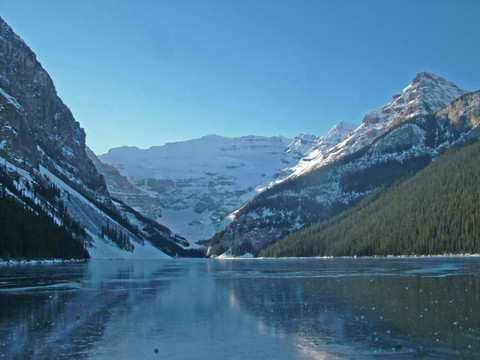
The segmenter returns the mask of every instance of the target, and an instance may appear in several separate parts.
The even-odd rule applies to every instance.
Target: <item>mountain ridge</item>
[[[478,131],[478,114],[477,93],[467,93],[439,77],[422,72],[401,93],[407,98],[413,94],[409,102],[403,101],[403,106],[396,107],[399,97],[394,95],[392,102],[367,115],[361,125],[350,134],[346,139],[331,150],[316,166],[312,166],[305,172],[295,174],[269,188],[237,211],[231,224],[213,238],[210,243],[210,253],[217,254],[235,249],[241,252],[246,248],[256,251],[305,226],[333,215],[344,209],[379,187],[393,183],[396,178],[406,176],[419,170],[435,159],[438,154],[469,134]],[[427,112],[442,106],[447,110],[451,105],[460,114],[465,106],[470,106],[477,111],[470,112],[470,119],[460,116],[462,126],[455,125],[455,120],[445,116],[444,112],[451,114],[451,111]],[[422,79],[433,88],[432,94],[443,93],[436,88],[446,82],[447,92],[451,95],[445,97],[443,104],[439,105],[437,96],[424,95],[425,87],[417,85],[425,83]],[[459,94],[458,103],[447,102]],[[380,121],[371,121],[373,113]],[[429,99],[434,99],[435,104],[430,106]]]
[[[315,215],[299,216],[293,208],[303,206],[317,208],[319,200],[322,206],[316,210],[323,216],[329,216],[330,210],[335,212],[373,191],[384,180],[375,180],[370,184],[360,176],[361,181],[349,179],[356,171],[353,165],[329,172],[330,164],[346,164],[351,157],[366,151],[373,146],[376,151],[370,157],[375,156],[380,163],[368,165],[368,161],[357,159],[358,172],[363,168],[390,167],[393,174],[404,176],[411,171],[415,172],[427,165],[443,147],[449,147],[454,140],[442,132],[444,144],[435,144],[431,140],[425,148],[423,141],[432,136],[433,128],[438,127],[437,120],[427,117],[446,107],[454,100],[468,93],[441,76],[421,71],[404,89],[392,96],[391,102],[365,115],[359,126],[343,122],[336,125],[324,136],[302,134],[291,140],[284,150],[289,155],[295,154],[294,160],[283,161],[268,181],[256,186],[257,191],[212,216],[215,208],[219,208],[221,202],[212,202],[208,196],[197,200],[211,205],[185,205],[173,210],[161,206],[162,217],[156,219],[162,221],[179,233],[188,229],[191,233],[182,232],[186,238],[198,235],[198,225],[215,225],[198,240],[202,240],[215,229],[219,232],[212,238],[210,250],[215,248],[221,238],[233,228],[243,229],[241,237],[236,229],[228,235],[232,244],[250,241],[246,238],[257,239],[256,249],[261,249],[263,241],[269,242],[306,225],[315,220]],[[276,206],[256,211],[245,219],[244,214],[253,209],[258,201],[267,197],[278,188],[287,187],[293,182],[303,182],[303,176],[314,173],[321,168],[327,178],[336,179],[308,189],[311,184],[296,190],[302,200],[291,194],[280,195],[288,202],[293,198],[287,212]],[[165,176],[159,185],[163,192],[169,187],[181,192],[182,181],[194,181],[192,174],[196,171],[197,176],[217,176],[220,172],[208,166],[204,167],[192,163],[190,174],[182,173],[184,165],[177,161],[176,171],[181,173],[174,174],[168,166],[161,171],[158,166],[152,166],[153,161],[145,161],[150,167],[150,175]],[[117,168],[134,185],[156,197],[161,204],[174,200],[177,205],[193,193],[166,198],[158,192],[153,195],[146,175],[140,180],[137,172],[128,167],[117,158],[117,162],[105,158],[120,149],[115,149],[99,158]],[[161,157],[161,149],[173,148],[210,140],[214,143],[229,139],[216,135],[210,135],[203,138],[151,147],[146,150],[133,149],[139,152],[158,151],[157,158]],[[283,223],[287,225],[262,230],[262,222],[267,218],[276,218],[273,223]],[[172,224],[180,217],[187,219],[190,215],[189,221],[182,224],[183,230]],[[195,163],[191,154],[199,149],[184,149],[182,154]],[[191,217],[192,212],[185,211],[187,206],[197,215],[205,211],[206,217]],[[230,246],[221,245],[213,254],[228,250]],[[241,168],[242,164],[230,164],[230,168]],[[241,139],[255,139],[255,136],[246,136]],[[472,129],[471,123],[461,131]],[[401,170],[403,163],[411,163]],[[381,175],[386,181],[389,175]],[[270,201],[277,202],[276,195]],[[135,164],[142,162],[136,157]],[[446,119],[444,126],[451,121]],[[131,149],[123,147],[122,151]],[[348,193],[342,193],[346,188]]]
[[[392,96],[391,102],[365,115],[361,123],[356,129],[352,129],[348,137],[327,152],[320,152],[312,159],[305,159],[306,166],[301,166],[302,160],[297,168],[291,176],[298,176],[337,160],[344,155],[352,153],[371,143],[378,136],[386,132],[394,126],[414,116],[435,112],[442,109],[460,96],[467,92],[459,88],[454,84],[440,76],[427,72],[420,72],[414,78],[411,83],[400,92]]]
[[[0,104],[2,108],[0,123],[0,135],[3,143],[0,149],[0,154],[13,162],[18,157],[34,167],[42,165],[66,180],[71,185],[93,197],[107,199],[108,195],[106,185],[85,153],[84,149],[77,144],[85,143],[86,135],[68,108],[58,96],[53,81],[37,59],[35,54],[11,28],[0,17],[0,31],[2,40],[0,44]]]
[[[400,182],[389,188],[380,189],[363,199],[357,204],[336,216],[300,230],[261,251],[260,256],[270,257],[301,256],[338,256],[407,255],[474,254],[480,252],[480,216],[476,204],[479,198],[480,149],[478,140],[467,142],[449,149],[436,160],[412,177]]]

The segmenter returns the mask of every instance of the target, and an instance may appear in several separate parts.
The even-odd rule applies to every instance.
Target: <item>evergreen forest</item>
[[[0,259],[7,260],[15,259],[18,260],[22,259],[26,260],[39,259],[85,259],[89,257],[88,253],[85,249],[82,241],[74,237],[70,231],[54,223],[53,219],[42,212],[35,212],[11,197],[6,196],[3,191],[0,197]]]
[[[387,188],[381,188],[338,215],[312,225],[288,236],[266,248],[258,255],[266,257],[340,256],[432,255],[450,253],[460,254],[480,253],[480,142],[476,141],[460,146],[455,146],[440,156],[423,170],[403,181],[399,181]]]
[[[41,206],[31,199],[23,195],[22,191],[18,190],[14,184],[20,178],[18,174],[8,171],[6,167],[0,166],[0,260],[18,260],[71,259],[86,259],[90,257],[85,247],[84,240],[86,236],[85,231],[78,222],[69,217],[64,203],[60,198],[60,190],[53,184],[48,185],[42,181],[34,182],[29,190],[45,200],[45,208]],[[62,226],[58,225],[49,213],[56,214],[56,217],[61,221]]]

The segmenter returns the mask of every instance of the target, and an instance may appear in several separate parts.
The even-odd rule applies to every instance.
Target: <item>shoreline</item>
[[[318,259],[323,259],[327,260],[332,259],[406,259],[410,258],[414,259],[423,258],[453,258],[457,257],[459,258],[480,257],[480,253],[473,254],[448,254],[426,255],[384,255],[362,256],[323,256],[301,257],[247,257],[223,256],[211,257],[208,259],[221,260],[295,260]]]
[[[0,260],[0,266],[19,265],[49,265],[65,263],[78,263],[87,262],[90,260],[88,259],[56,259],[22,260],[9,260],[5,261],[1,259]]]
[[[260,260],[321,260],[348,259],[357,260],[368,259],[398,259],[441,258],[480,258],[480,253],[475,254],[450,254],[428,255],[385,255],[363,256],[342,256],[337,257],[333,256],[311,257],[278,257],[274,258],[264,257],[242,257],[228,256],[203,258],[206,260],[228,261],[233,260],[239,261]],[[111,261],[134,260],[138,261],[157,260],[167,260],[190,259],[192,258],[184,257],[186,258],[164,259],[151,259],[147,258],[131,259],[53,259],[31,260],[10,260],[4,261],[0,258],[0,266],[31,265],[48,265],[72,263],[81,263],[93,261]]]

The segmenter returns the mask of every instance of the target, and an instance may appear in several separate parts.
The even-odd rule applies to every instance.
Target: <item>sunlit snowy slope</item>
[[[159,210],[157,220],[192,242],[208,239],[221,230],[230,222],[229,214],[238,209],[264,189],[280,179],[290,175],[300,159],[309,154],[328,150],[346,137],[354,127],[343,122],[325,136],[321,137],[305,134],[300,135],[292,140],[280,136],[272,137],[249,136],[236,138],[229,138],[213,135],[193,140],[168,144],[144,150],[132,147],[116,148],[99,157],[102,161],[115,167],[133,184],[139,189],[148,193],[157,200]],[[144,206],[135,202],[140,197],[128,195],[124,200],[141,212],[146,214],[149,210]],[[111,175],[103,173],[106,177],[110,192],[117,192],[118,186],[109,182]]]
[[[299,147],[287,151],[290,140],[280,137],[265,138],[252,136],[232,139],[213,135],[199,139],[168,144],[144,150],[130,147],[115,148],[99,158],[103,161],[115,167],[133,184],[139,189],[150,194],[158,203],[158,220],[191,241],[208,239],[228,222],[224,217],[244,204],[264,188],[277,179],[283,169],[295,163],[303,153]],[[137,203],[136,209],[145,213],[148,209]],[[115,191],[112,185],[111,191]]]

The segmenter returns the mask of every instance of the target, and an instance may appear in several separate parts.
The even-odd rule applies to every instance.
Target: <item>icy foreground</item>
[[[474,305],[478,297],[480,258],[401,258],[395,259],[350,259],[248,260],[227,261],[223,260],[115,261],[95,261],[79,264],[15,265],[0,266],[0,300],[4,311],[0,312],[1,354],[7,359],[50,359],[53,353],[61,359],[85,358],[106,360],[155,359],[275,359],[279,360],[304,359],[351,359],[360,360],[383,359],[478,359],[480,355],[480,308]]]

